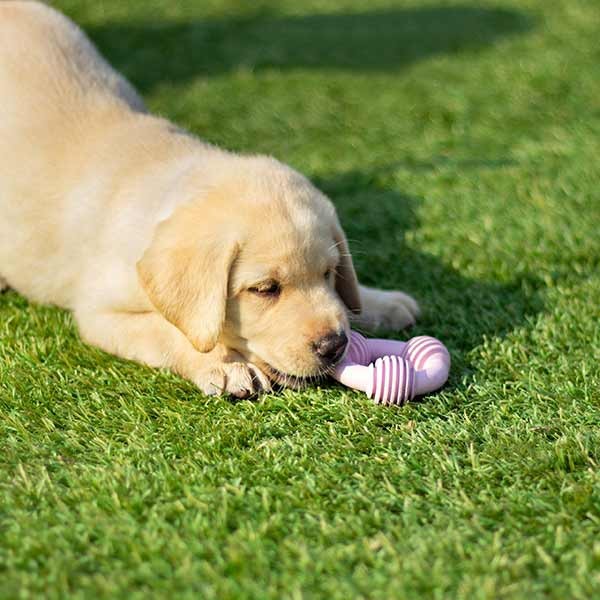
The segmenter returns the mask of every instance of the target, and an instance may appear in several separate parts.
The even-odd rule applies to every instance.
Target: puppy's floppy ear
[[[358,282],[345,234],[338,223],[334,228],[334,238],[340,254],[340,261],[337,267],[336,272],[335,287],[337,292],[349,310],[354,313],[360,313],[361,309],[360,295]]]
[[[192,208],[184,206],[179,208],[172,217],[158,225],[152,242],[137,264],[137,272],[141,282],[152,303],[164,317],[183,332],[195,348],[201,352],[207,352],[213,349],[217,342],[225,320],[229,273],[239,249],[236,236],[226,227],[213,224],[209,214],[198,215]]]

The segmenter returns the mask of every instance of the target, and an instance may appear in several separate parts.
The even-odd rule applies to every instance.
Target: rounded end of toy
[[[449,367],[448,363],[441,361],[431,361],[425,369],[416,372],[415,396],[421,396],[430,393],[441,388],[447,381],[449,374]]]
[[[418,336],[408,341],[403,353],[403,355],[414,367],[416,371],[416,391],[415,395],[424,395],[440,388],[445,384],[448,378],[451,362],[450,354],[444,345],[438,339],[428,336]]]
[[[353,362],[349,357],[346,357],[336,368],[333,374],[333,378],[344,385],[351,388],[362,391],[369,395],[371,394],[373,377],[372,378],[373,365],[364,366]]]

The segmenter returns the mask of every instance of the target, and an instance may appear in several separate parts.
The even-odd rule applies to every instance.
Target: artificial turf
[[[288,0],[173,2],[166,0],[60,0],[53,3],[83,25],[110,61],[138,86],[151,108],[213,142],[238,151],[269,153],[305,172],[335,200],[350,241],[359,275],[366,283],[409,291],[420,301],[424,315],[413,332],[440,336],[453,355],[450,383],[440,394],[400,410],[377,407],[361,395],[332,384],[240,402],[206,398],[178,377],[123,361],[82,344],[67,312],[33,305],[11,291],[0,296],[0,598],[8,598],[458,598],[600,598],[600,196],[600,8],[596,0],[482,0],[478,1]]]

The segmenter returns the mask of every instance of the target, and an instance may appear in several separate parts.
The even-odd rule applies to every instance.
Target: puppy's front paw
[[[411,296],[399,291],[387,291],[370,288],[361,287],[361,294],[362,310],[361,314],[352,319],[352,323],[373,331],[381,329],[386,330],[399,330],[413,325],[420,312],[417,302]]]
[[[193,379],[197,386],[208,395],[221,395],[228,394],[240,398],[247,398],[262,391],[269,391],[271,387],[269,380],[261,370],[255,365],[245,361],[241,356],[240,359],[229,362],[216,363],[209,368],[196,373]]]

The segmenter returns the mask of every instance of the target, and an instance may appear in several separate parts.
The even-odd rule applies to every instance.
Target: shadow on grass
[[[259,10],[250,16],[190,21],[149,20],[142,22],[112,22],[84,27],[102,52],[145,93],[160,83],[179,83],[198,77],[218,74],[241,68],[246,70],[307,68],[316,69],[340,69],[356,71],[393,71],[433,55],[452,53],[484,47],[505,36],[528,31],[531,27],[530,19],[520,13],[502,8],[480,8],[471,6],[392,9],[353,13],[316,14],[307,16],[287,17],[276,16],[267,10]]]
[[[546,285],[533,273],[522,274],[509,283],[476,280],[464,276],[456,269],[434,256],[410,247],[405,241],[406,232],[417,228],[419,223],[416,211],[419,200],[392,190],[378,180],[388,169],[382,168],[380,173],[349,172],[326,179],[315,179],[315,183],[334,200],[349,240],[359,277],[363,283],[388,289],[400,289],[415,296],[424,311],[413,331],[406,332],[406,336],[429,334],[440,338],[448,347],[453,357],[453,375],[451,382],[456,381],[471,369],[467,356],[469,352],[481,344],[485,337],[503,337],[525,323],[527,319],[544,309],[543,291]],[[478,168],[497,168],[504,165],[504,161],[477,161]],[[398,333],[390,332],[394,338]]]

